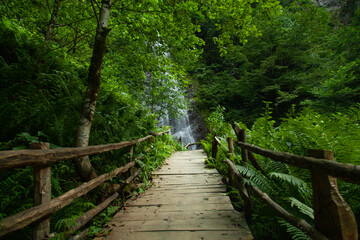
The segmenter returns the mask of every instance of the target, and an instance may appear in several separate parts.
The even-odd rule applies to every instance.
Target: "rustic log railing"
[[[187,143],[185,146],[186,150],[187,149],[191,146],[196,145],[201,145],[201,142],[196,142],[194,143]]]
[[[241,148],[242,163],[246,163],[248,159],[255,169],[265,175],[265,172],[256,159],[253,153],[258,154],[276,161],[288,164],[297,167],[310,170],[313,189],[313,203],[315,227],[312,226],[303,219],[299,219],[288,212],[275,202],[265,193],[256,187],[246,183],[245,178],[237,169],[233,161],[226,159],[224,160],[228,167],[228,173],[229,185],[238,190],[244,202],[244,211],[247,221],[251,221],[251,194],[260,199],[280,217],[301,230],[313,239],[350,240],[358,240],[358,231],[356,221],[353,213],[350,207],[343,199],[338,190],[336,179],[337,178],[360,185],[360,166],[356,165],[339,163],[334,161],[332,152],[321,150],[308,150],[309,157],[300,156],[288,153],[284,153],[260,148],[260,147],[246,143],[246,132],[235,125],[233,127],[238,140],[234,143]],[[218,147],[222,143],[214,136],[212,147],[212,158],[215,159],[218,151]],[[231,160],[234,153],[232,139],[228,138],[228,156]]]
[[[69,204],[76,199],[86,194],[106,181],[120,174],[126,172],[137,164],[133,159],[133,147],[137,144],[152,138],[169,132],[169,131],[158,133],[151,133],[147,136],[139,139],[117,143],[102,145],[84,147],[49,149],[49,143],[37,143],[30,146],[31,150],[13,150],[0,152],[0,170],[28,166],[34,166],[34,207],[5,218],[0,223],[0,237],[17,230],[25,227],[32,223],[35,223],[33,234],[33,239],[43,239],[49,236],[50,230],[50,215]],[[124,166],[120,167],[86,182],[75,188],[56,198],[51,199],[51,191],[50,164],[63,160],[67,160],[83,156],[98,154],[127,147],[131,146],[129,154],[131,161]],[[71,232],[79,230],[81,228],[96,215],[108,206],[111,202],[117,198],[118,192],[112,195],[96,207],[90,210],[77,219],[73,228],[65,234],[70,235]],[[141,172],[141,168],[132,173],[125,181],[125,185],[130,184],[136,177]]]

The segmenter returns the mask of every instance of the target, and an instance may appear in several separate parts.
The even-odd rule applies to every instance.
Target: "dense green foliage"
[[[311,1],[283,1],[281,14],[272,16],[270,25],[260,13],[253,16],[261,35],[248,38],[247,44],[234,44],[228,49],[226,55],[214,45],[211,38],[219,36],[214,23],[207,21],[202,22],[202,32],[198,35],[205,40],[204,51],[197,67],[193,70],[196,104],[207,120],[207,126],[210,133],[202,143],[211,157],[211,145],[214,134],[223,142],[216,159],[207,162],[224,174],[228,171],[223,161],[228,151],[226,137],[231,136],[236,138],[230,124],[236,122],[247,131],[248,142],[264,148],[306,156],[308,149],[326,149],[334,152],[335,160],[344,163],[359,164],[360,154],[359,102],[360,80],[359,63],[360,9],[354,10],[354,17],[347,26],[324,8],[319,8]],[[291,213],[313,224],[312,192],[310,175],[308,171],[285,165],[260,156],[256,156],[267,176],[264,176],[251,165],[241,162],[240,148],[236,148],[235,158],[239,171],[248,177],[248,182],[258,187]],[[305,234],[279,218],[274,218],[274,213],[259,200],[252,198],[255,205],[251,228],[256,239],[309,239]],[[340,192],[355,213],[358,223],[360,218],[360,203],[359,186],[339,181]],[[229,193],[233,197],[234,205],[241,210],[243,206],[239,193],[235,189]]]
[[[202,50],[203,40],[194,34],[200,31],[199,19],[208,18],[215,22],[222,35],[218,40],[223,53],[226,46],[231,45],[230,36],[237,36],[241,42],[247,37],[258,32],[252,21],[251,10],[256,8],[265,15],[270,16],[279,9],[276,1],[258,1],[258,5],[248,1],[239,1],[229,0],[204,2],[200,1],[114,1],[110,14],[109,31],[102,71],[101,86],[90,136],[90,145],[118,142],[141,137],[147,135],[149,131],[158,131],[157,122],[164,114],[177,115],[179,110],[187,106],[187,102],[183,100],[184,90],[188,83],[188,71],[193,68]],[[91,0],[15,1],[5,0],[0,2],[0,125],[5,126],[0,129],[0,150],[27,148],[29,143],[40,141],[50,142],[52,148],[70,146],[74,146],[77,127],[82,110],[84,95],[87,86],[88,70],[94,44],[94,38],[99,19],[99,8],[102,3]],[[32,168],[27,168],[2,171],[0,177],[0,218],[19,212],[32,206]],[[63,231],[69,228],[77,217],[97,203],[103,194],[95,190],[91,194],[77,200],[67,207],[53,215],[51,225],[52,231]],[[52,165],[52,196],[56,197],[82,183],[69,160]],[[146,186],[149,172],[157,168],[176,146],[170,137],[160,137],[153,144],[153,148],[138,164],[144,169],[143,178]],[[91,163],[98,174],[107,172],[126,163],[129,149],[125,149],[91,157]],[[114,209],[110,208],[94,221],[95,225],[89,233],[95,234]],[[11,239],[29,238],[29,228],[7,237]],[[137,148],[137,154],[142,156],[142,149],[150,147],[146,145]],[[118,179],[112,182],[122,182]]]
[[[359,20],[360,14],[358,10],[350,25],[342,26],[326,9],[317,7],[310,1],[291,1],[282,10],[282,14],[273,16],[271,24],[265,24],[261,15],[254,19],[262,36],[250,38],[246,44],[236,44],[229,50],[227,55],[221,55],[217,49],[212,47],[211,38],[217,35],[213,25],[206,23],[202,24],[206,34],[202,35],[209,47],[205,49],[202,62],[194,72],[198,88],[196,96],[199,108],[207,115],[219,105],[225,106],[225,118],[231,122],[241,118],[247,123],[252,123],[261,111],[263,101],[269,101],[274,103],[274,112],[273,116],[277,119],[283,117],[290,107],[295,104],[302,108],[309,106],[320,112],[346,112],[348,107],[359,101],[359,50]]]
[[[224,143],[226,136],[233,135],[228,123],[241,121],[248,126],[249,141],[266,148],[304,155],[307,148],[320,148],[333,150],[337,161],[359,163],[359,132],[360,40],[360,10],[354,11],[354,19],[344,26],[325,9],[316,7],[310,0],[282,0],[280,6],[277,0],[200,0],[182,1],[142,0],[114,1],[110,14],[109,31],[101,74],[101,86],[90,136],[90,145],[118,142],[145,136],[151,131],[159,131],[158,120],[166,114],[175,116],[189,104],[183,97],[189,82],[195,86],[196,106],[208,120],[207,124],[210,134],[204,144],[206,150],[211,151],[210,139],[216,133]],[[51,142],[51,148],[74,146],[77,126],[81,114],[101,1],[87,0],[50,1],[34,0],[17,1],[3,0],[0,4],[0,123],[0,150],[27,148],[29,143],[40,141]],[[312,222],[311,197],[308,173],[259,158],[268,175],[266,179],[249,165],[239,166],[239,170],[249,176],[251,183],[256,185],[280,202],[291,212]],[[32,167],[0,171],[0,219],[28,208],[32,206]],[[252,228],[258,239],[286,239],[290,235],[297,239],[306,239],[303,234],[281,220],[272,218],[272,213],[259,203],[254,216]],[[168,136],[161,136],[153,143],[146,143],[136,148],[136,156],[144,156],[139,165],[145,170],[141,177],[144,184],[140,191],[149,185],[148,174],[159,166],[170,153],[181,148]],[[69,206],[52,215],[51,231],[63,231],[69,228],[77,217],[97,204],[102,196],[98,189],[77,200]],[[70,160],[52,165],[52,196],[57,197],[82,183]],[[91,157],[91,162],[99,175],[128,162],[128,148]],[[359,218],[360,210],[359,187],[340,182],[340,190]],[[90,234],[96,234],[125,199],[120,198],[117,203],[94,219]],[[20,232],[10,235],[9,239],[25,239],[31,234],[29,227]],[[214,164],[223,173],[227,170],[221,160],[225,156],[222,148]],[[267,105],[265,114],[259,118],[263,112],[264,100]],[[52,26],[51,19],[56,11],[56,20]],[[154,149],[146,154],[142,151],[150,147]],[[120,177],[112,182],[122,183]],[[295,115],[295,107],[300,113]]]
[[[307,154],[307,149],[325,149],[333,151],[337,162],[359,164],[360,154],[360,133],[359,120],[360,106],[352,108],[349,114],[338,114],[330,116],[320,114],[308,109],[298,114],[293,113],[286,118],[277,123],[272,119],[270,106],[268,105],[262,117],[257,119],[249,130],[244,123],[236,123],[247,130],[247,142],[264,148],[282,152],[288,152],[303,156]],[[244,164],[241,160],[240,148],[236,148],[234,159],[240,172],[248,177],[248,183],[255,185],[288,211],[296,216],[304,219],[313,224],[312,195],[310,171],[293,167],[256,155],[258,161],[264,170],[266,175],[264,175],[253,167],[250,163]],[[274,218],[274,214],[261,200],[254,198],[253,221],[250,227],[256,239],[290,239],[309,239],[300,230],[296,231],[294,227],[279,218]],[[223,160],[228,152],[226,138],[230,136],[236,138],[230,125],[224,122],[223,109],[219,108],[208,117],[208,124],[211,132],[203,142],[209,156],[211,155],[211,143],[215,133],[222,143],[216,159],[207,162],[214,166],[222,173],[227,173],[227,167]],[[358,221],[360,220],[360,186],[339,181],[339,191],[351,207]],[[242,199],[235,190],[229,193],[238,195],[239,202],[234,203],[242,210]]]

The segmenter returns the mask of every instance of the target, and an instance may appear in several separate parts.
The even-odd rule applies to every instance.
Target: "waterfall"
[[[184,92],[180,87],[177,78],[166,68],[171,68],[171,64],[162,66],[164,71],[162,77],[152,77],[152,72],[145,72],[146,79],[145,80],[145,91],[151,91],[151,86],[152,86],[151,81],[154,80],[156,81],[157,88],[168,89],[157,94],[161,97],[156,100],[155,104],[152,102],[151,108],[156,111],[160,112],[160,125],[170,126],[170,133],[171,135],[181,139],[182,144],[185,145],[188,143],[194,143],[195,139],[192,130],[189,119],[189,111],[184,109],[186,106],[186,100],[183,94]],[[156,48],[163,46],[161,43],[156,42],[153,47],[153,51],[157,58],[171,58],[170,53],[166,52],[159,55],[156,54]],[[177,110],[178,108],[180,112],[177,117],[172,117]],[[196,146],[190,146],[188,150],[192,150],[196,149]],[[151,94],[145,94],[145,96],[153,95]]]
[[[174,132],[172,135],[177,137],[180,138],[181,136],[182,144],[184,145],[188,143],[193,143],[195,142],[194,138],[189,119],[189,115],[187,110],[182,110],[180,117],[178,119],[174,119],[173,128],[174,128]],[[191,146],[190,145],[189,150],[193,150],[196,149],[196,146]]]
[[[182,137],[181,138],[182,144],[185,145],[188,143],[194,143],[195,141],[194,136],[189,119],[189,115],[188,110],[184,109],[182,109],[178,117],[177,118],[173,118],[169,117],[169,115],[166,116],[161,119],[161,124],[164,125],[170,126],[171,128],[170,134],[178,138]],[[195,150],[197,146],[191,146],[190,145],[189,150]]]

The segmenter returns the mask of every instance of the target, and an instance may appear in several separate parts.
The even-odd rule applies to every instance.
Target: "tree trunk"
[[[58,15],[58,13],[60,6],[60,2],[63,0],[55,0],[54,3],[53,8],[53,12],[51,14],[51,18],[47,28],[47,30],[45,34],[45,42],[48,43],[50,42],[53,36],[53,30],[54,26],[56,23],[56,19]]]
[[[87,91],[86,91],[82,114],[80,118],[76,136],[76,147],[81,147],[88,146],[91,127],[93,119],[100,86],[101,80],[101,69],[106,46],[106,38],[109,32],[108,26],[110,14],[111,2],[110,0],[102,0],[101,10],[96,33],[93,53],[89,69]],[[87,181],[97,176],[97,175],[90,162],[88,156],[74,160],[75,168],[83,180]]]

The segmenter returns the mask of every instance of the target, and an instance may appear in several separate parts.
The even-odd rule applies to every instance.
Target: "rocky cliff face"
[[[188,93],[188,97],[191,101],[191,111],[190,109],[188,113],[189,115],[189,119],[191,124],[191,128],[194,136],[195,142],[199,142],[200,140],[205,138],[208,132],[204,121],[200,113],[197,111],[196,102],[190,99],[193,99],[194,91],[190,86]],[[198,148],[202,148],[202,145],[197,145]]]
[[[312,0],[320,7],[324,7],[335,14],[344,24],[348,24],[350,21],[352,17],[354,17],[355,10],[360,6],[360,0]]]

